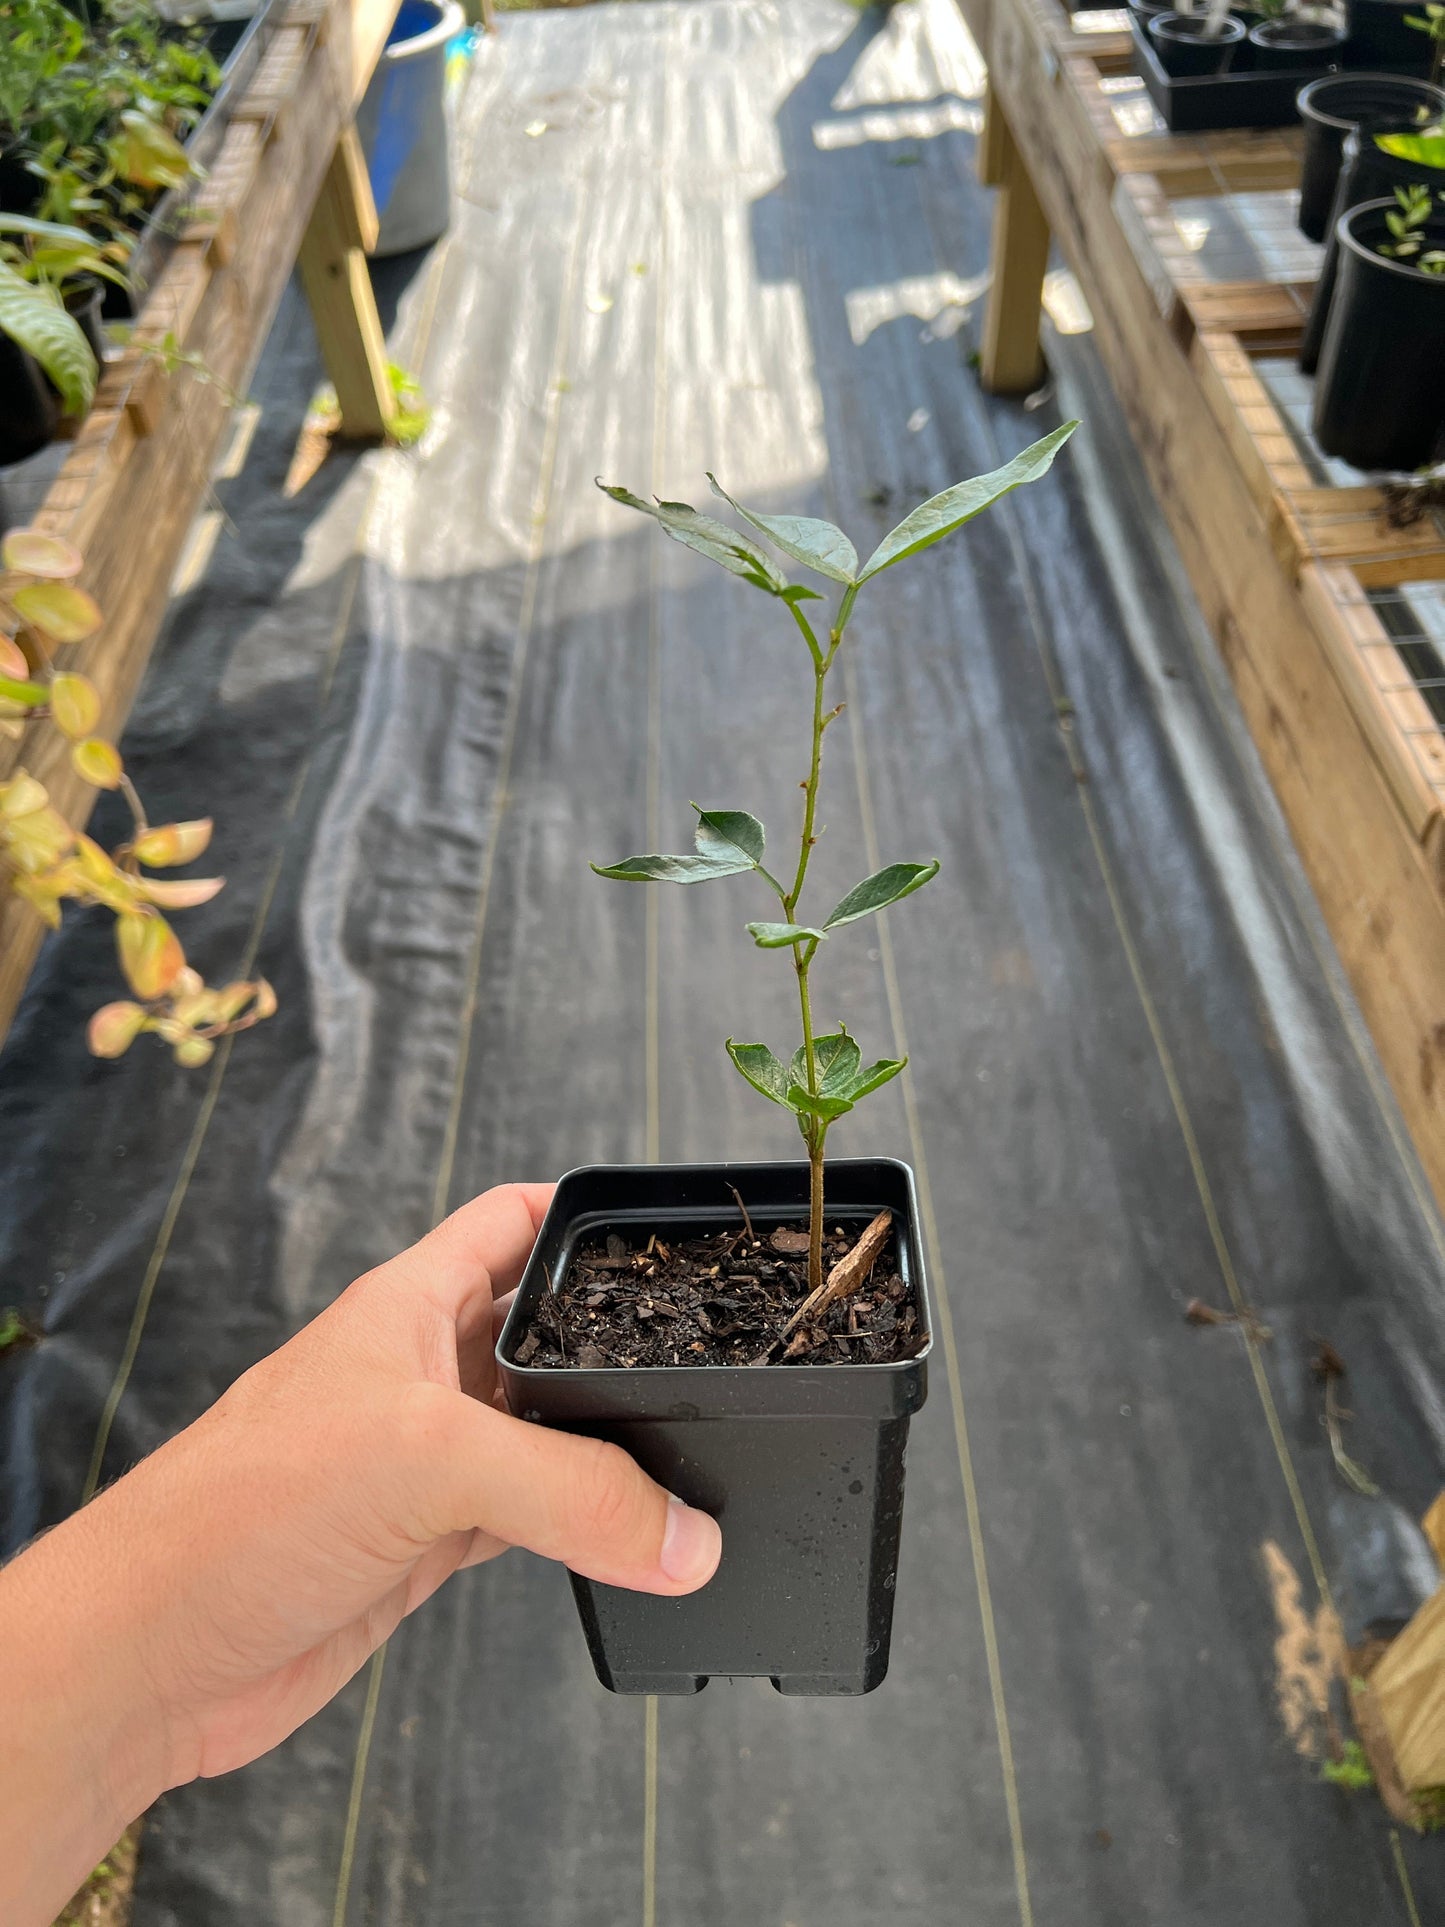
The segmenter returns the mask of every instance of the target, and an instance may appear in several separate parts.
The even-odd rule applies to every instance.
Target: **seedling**
[[[653,517],[668,536],[787,606],[807,649],[812,677],[811,756],[806,779],[796,862],[785,880],[764,868],[764,824],[743,810],[694,807],[698,814],[693,855],[642,854],[608,865],[591,865],[598,875],[621,881],[695,884],[750,872],[776,897],[782,915],[746,925],[759,949],[789,952],[797,983],[803,1041],[786,1064],[765,1043],[727,1040],[726,1048],[737,1070],[761,1096],[793,1112],[808,1152],[810,1171],[809,1291],[821,1289],[825,1142],[832,1124],[902,1071],[907,1059],[881,1058],[865,1067],[858,1044],[845,1025],[819,1036],[814,1022],[811,970],[820,947],[844,927],[884,910],[929,883],[940,867],[937,860],[894,862],[854,885],[820,923],[805,920],[801,902],[818,833],[818,802],[824,735],[843,707],[828,704],[827,685],[860,593],[874,578],[952,534],[1014,488],[1041,477],[1077,426],[1070,421],[991,473],[958,484],[923,503],[892,530],[862,565],[845,532],[823,519],[758,513],[736,502],[710,474],[713,491],[783,554],[835,585],[842,592],[829,627],[808,617],[804,604],[823,600],[816,590],[788,581],[762,546],[730,526],[679,502],[648,503],[622,487],[598,483],[613,500]]]
[[[1424,230],[1434,211],[1436,198],[1422,182],[1395,188],[1396,208],[1386,212],[1385,221],[1393,242],[1380,244],[1377,251],[1383,256],[1401,261],[1432,275],[1445,276],[1445,250],[1424,248]]]
[[[1426,34],[1432,42],[1432,50],[1430,79],[1433,84],[1439,84],[1445,67],[1445,4],[1440,4],[1438,0],[1429,0],[1422,14],[1406,14],[1405,19],[1407,25]]]

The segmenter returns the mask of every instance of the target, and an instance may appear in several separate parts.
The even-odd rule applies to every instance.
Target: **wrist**
[[[16,1890],[0,1913],[7,1922],[49,1921],[126,1829],[174,1781],[172,1743],[153,1688],[147,1627],[131,1591],[124,1525],[108,1493],[35,1542],[0,1574],[0,1643],[7,1656],[6,1716],[0,1828],[6,1872],[0,1879],[0,1893]]]

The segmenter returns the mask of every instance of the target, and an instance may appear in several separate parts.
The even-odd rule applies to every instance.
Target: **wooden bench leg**
[[[986,311],[981,361],[981,381],[988,392],[1004,394],[1027,393],[1040,385],[1044,372],[1039,337],[1042,292],[1050,241],[1048,225],[1008,123],[990,85],[985,117],[985,135],[979,165],[998,186],[992,241],[993,278]]]
[[[983,125],[979,137],[976,156],[976,171],[980,184],[987,187],[998,187],[1004,183],[1006,162],[1005,143],[1012,144],[995,90],[989,81],[985,92]]]
[[[333,156],[302,242],[298,262],[323,357],[338,396],[342,437],[373,441],[384,436],[398,408],[388,375],[384,339],[364,253],[376,243],[378,224],[364,157],[353,125],[346,130]]]

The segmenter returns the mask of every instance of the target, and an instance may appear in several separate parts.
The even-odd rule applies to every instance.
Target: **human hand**
[[[607,1583],[676,1596],[703,1586],[716,1568],[722,1542],[716,1522],[673,1501],[617,1447],[518,1422],[494,1404],[498,1299],[516,1286],[550,1196],[550,1187],[513,1185],[484,1193],[411,1249],[356,1282],[295,1338],[247,1372],[208,1412],[0,1573],[0,1637],[22,1682],[21,1735],[42,1750],[73,1710],[88,1756],[72,1765],[100,1800],[99,1839],[45,1920],[132,1816],[167,1787],[241,1766],[279,1742],[334,1695],[402,1620],[455,1571],[520,1545]],[[96,1718],[96,1669],[106,1682]]]

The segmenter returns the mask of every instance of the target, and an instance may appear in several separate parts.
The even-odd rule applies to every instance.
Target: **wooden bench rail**
[[[1095,317],[1095,339],[1248,721],[1437,1198],[1445,1199],[1445,741],[1383,612],[1415,583],[1445,580],[1445,526],[1437,515],[1404,530],[1391,527],[1378,489],[1330,487],[1274,395],[1260,361],[1296,349],[1312,292],[1308,282],[1212,281],[1174,219],[1178,200],[1280,190],[1298,182],[1299,130],[1172,136],[1154,131],[1124,78],[1116,37],[1078,32],[1056,0],[960,0],[990,70],[980,172],[998,186],[993,287],[981,358],[984,385],[1004,393],[1033,386],[1039,365],[1036,277],[1047,227],[1057,239]]]
[[[379,324],[362,251],[375,240],[375,214],[353,126],[354,111],[395,17],[398,0],[297,0],[238,104],[188,224],[147,298],[126,351],[104,368],[95,399],[34,522],[74,543],[86,557],[82,578],[105,614],[99,633],[67,656],[66,665],[88,675],[102,695],[101,732],[119,736],[164,613],[172,574],[206,483],[229,411],[227,392],[244,389],[298,255],[315,307],[318,337],[342,403],[343,433],[381,435],[395,411]],[[95,794],[73,770],[66,741],[44,720],[31,724],[17,742],[0,738],[0,781],[22,765],[46,785],[57,808],[78,827],[87,820]],[[0,1039],[11,1020],[45,929],[29,906],[0,889]],[[202,361],[214,379],[202,383],[168,351],[167,343]]]

